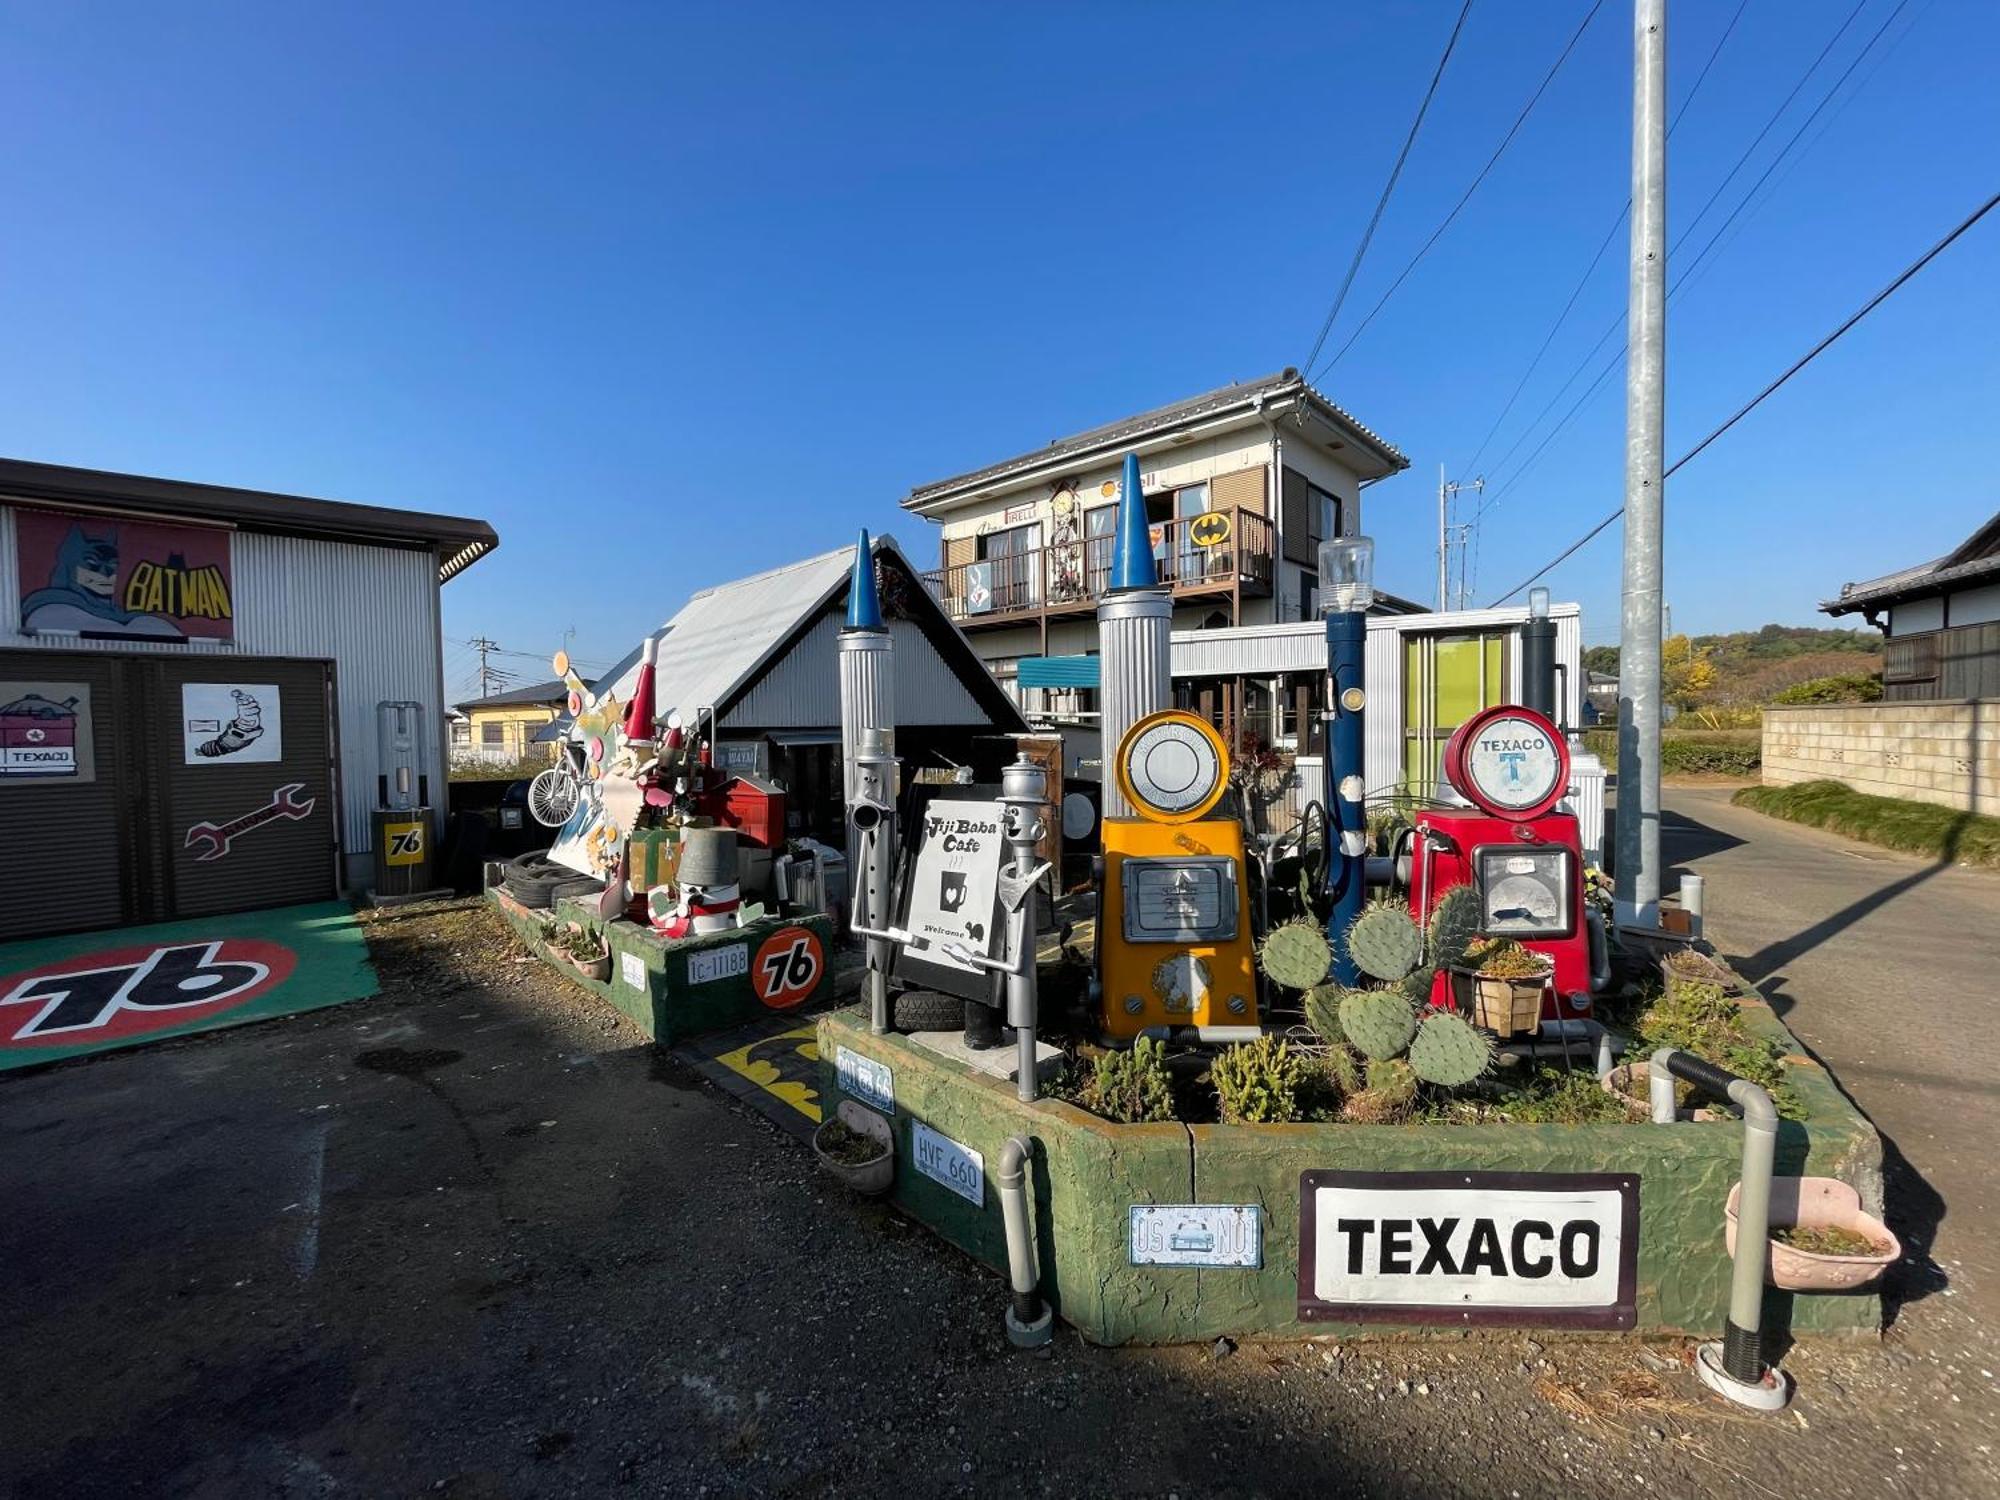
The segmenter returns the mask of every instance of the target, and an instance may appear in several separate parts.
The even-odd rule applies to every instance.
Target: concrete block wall
[[[1766,708],[1762,736],[1762,779],[1771,786],[1832,778],[1865,793],[1929,802],[1963,811],[2000,814],[2000,699]]]

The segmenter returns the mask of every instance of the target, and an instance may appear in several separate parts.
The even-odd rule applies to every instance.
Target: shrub
[[[1110,1051],[1100,1054],[1076,1094],[1078,1104],[1103,1117],[1121,1123],[1163,1122],[1174,1118],[1170,1085],[1166,1069],[1164,1044],[1156,1039],[1140,1037],[1129,1051]]]
[[[1298,1090],[1307,1073],[1307,1058],[1290,1050],[1288,1043],[1266,1036],[1225,1049],[1216,1059],[1210,1072],[1225,1124],[1284,1123],[1299,1120]]]
[[[1928,803],[1859,793],[1839,782],[1828,780],[1781,786],[1750,787],[1737,791],[1731,802],[1774,816],[1934,859],[1976,865],[2000,866],[2000,819]]]
[[[1678,982],[1640,1016],[1637,1028],[1645,1055],[1665,1046],[1688,1052],[1767,1089],[1781,1118],[1804,1119],[1804,1109],[1786,1078],[1782,1047],[1771,1039],[1751,1033],[1744,1021],[1741,1008],[1720,984],[1687,980]]]
[[[1788,687],[1774,695],[1770,701],[1775,705],[1841,704],[1874,702],[1882,699],[1883,687],[1879,677],[1856,673],[1848,673],[1817,677]]]
[[[1631,1118],[1625,1105],[1602,1088],[1593,1073],[1562,1070],[1543,1066],[1520,1092],[1497,1107],[1499,1117],[1517,1123],[1581,1124],[1592,1123],[1625,1123]]]
[[[1742,776],[1755,774],[1761,768],[1761,734],[1750,730],[1669,730],[1662,735],[1661,762],[1663,772],[1671,774],[1716,774]],[[1583,737],[1586,747],[1603,761],[1607,769],[1615,771],[1617,758],[1617,731],[1608,729],[1588,731]]]

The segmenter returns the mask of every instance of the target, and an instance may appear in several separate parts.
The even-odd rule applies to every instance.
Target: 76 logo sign
[[[760,945],[751,968],[751,980],[760,1000],[769,1008],[790,1009],[804,1002],[815,990],[825,970],[825,960],[820,938],[809,929],[789,927],[780,930]]]

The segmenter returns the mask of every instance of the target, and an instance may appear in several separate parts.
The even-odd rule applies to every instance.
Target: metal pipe
[[[1590,988],[1593,996],[1609,990],[1614,979],[1609,952],[1609,939],[1601,916],[1594,908],[1586,911],[1585,923],[1590,974]]]
[[[1688,1053],[1665,1047],[1653,1053],[1648,1068],[1655,1122],[1660,1120],[1663,1098],[1669,1122],[1672,1118],[1673,1082],[1677,1078],[1736,1104],[1743,1114],[1744,1136],[1729,1310],[1722,1340],[1701,1345],[1695,1365],[1703,1382],[1730,1399],[1760,1410],[1778,1410],[1789,1400],[1789,1386],[1783,1376],[1763,1363],[1761,1336],[1761,1318],[1770,1226],[1770,1206],[1778,1123],[1776,1109],[1767,1090]]]
[[[1014,1348],[1033,1348],[1047,1344],[1052,1337],[1052,1311],[1039,1294],[1036,1259],[1030,1230],[1025,1167],[1033,1152],[1032,1142],[1021,1136],[1012,1136],[1003,1145],[996,1174],[996,1186],[1002,1209],[1012,1298],[1004,1319],[1007,1336]]]
[[[1656,926],[1660,893],[1662,560],[1664,479],[1666,0],[1634,0],[1632,199],[1628,301],[1627,422],[1620,672],[1621,720],[1619,739],[1616,892],[1619,920]]]
[[[1009,951],[1015,961],[1005,980],[1007,1022],[1015,1028],[1017,1051],[1017,1098],[1029,1103],[1038,1097],[1038,1058],[1037,1051],[1038,997],[1037,934],[1035,891],[1041,868],[1036,851],[1047,830],[1047,773],[1024,755],[1002,769],[1001,796],[1006,840],[1012,855],[1011,879],[1002,899],[1012,897],[1008,911]]]
[[[1365,902],[1367,885],[1367,845],[1365,799],[1365,674],[1366,614],[1357,610],[1333,610],[1326,613],[1329,701],[1324,763],[1329,901],[1326,931],[1334,951],[1333,976],[1336,983],[1352,987],[1360,982],[1360,974],[1347,950],[1346,934]]]

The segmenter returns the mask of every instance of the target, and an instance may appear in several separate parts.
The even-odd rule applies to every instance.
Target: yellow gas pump
[[[1118,786],[1137,816],[1107,819],[1103,826],[1103,879],[1096,945],[1103,1027],[1111,1038],[1129,1039],[1149,1028],[1192,1028],[1203,1040],[1234,1041],[1255,1034],[1259,1019],[1243,827],[1236,819],[1211,817],[1228,786],[1229,758],[1220,736],[1202,718],[1170,709],[1137,720],[1119,742],[1112,764]]]

